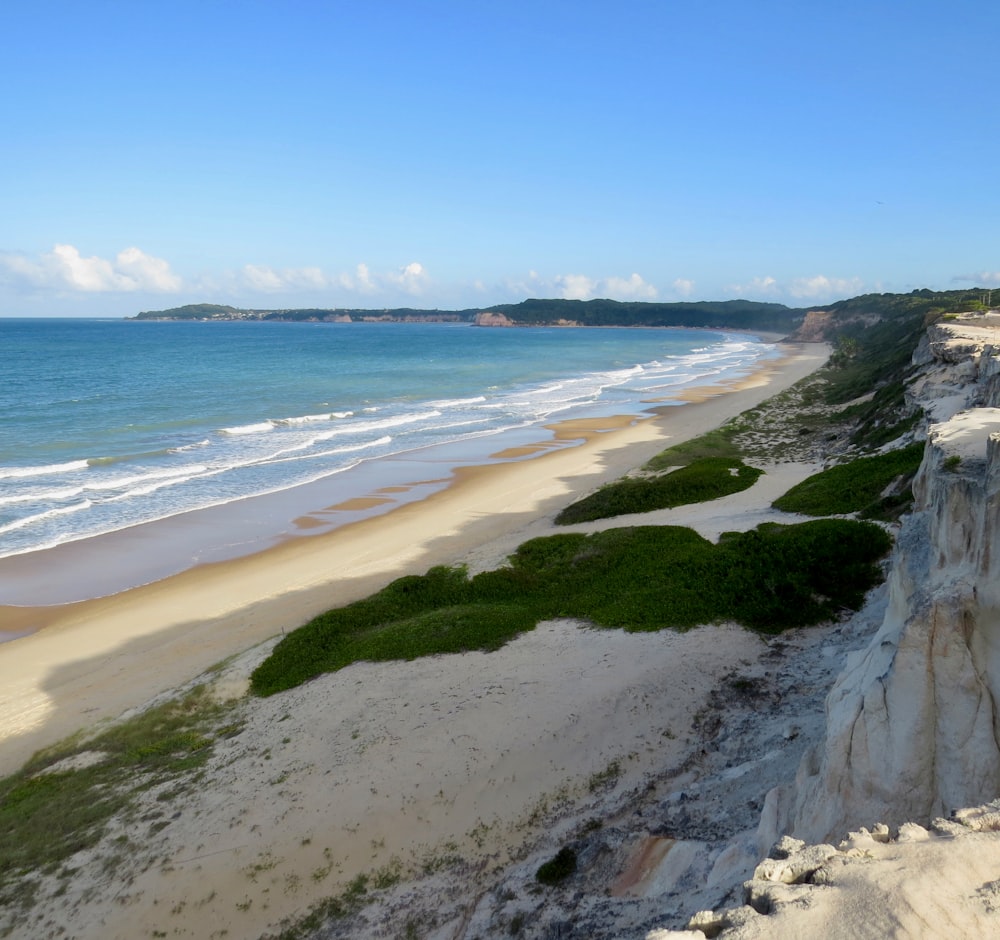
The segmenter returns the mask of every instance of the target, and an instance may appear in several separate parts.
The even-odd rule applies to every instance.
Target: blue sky
[[[805,306],[872,291],[1000,285],[1000,80],[996,56],[1000,6],[995,0],[702,1],[420,0],[374,2],[45,2],[5,8],[0,49],[2,144],[0,148],[0,316],[114,316],[202,301],[257,307],[469,307],[541,297],[659,300],[750,298]]]

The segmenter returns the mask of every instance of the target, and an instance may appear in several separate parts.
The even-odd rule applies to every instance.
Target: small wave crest
[[[257,434],[275,430],[276,425],[274,421],[268,420],[261,422],[257,422],[249,424],[230,427],[220,429],[219,433],[230,436],[239,436]]]
[[[89,460],[74,460],[66,463],[25,467],[0,467],[0,478],[16,479],[70,472],[86,469],[89,465]]]
[[[0,534],[35,525],[47,519],[70,514],[88,509],[94,504],[89,500],[84,500],[70,506],[50,509],[43,512],[14,521],[0,527]]]

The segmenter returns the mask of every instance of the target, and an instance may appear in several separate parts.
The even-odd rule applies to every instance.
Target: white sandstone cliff
[[[914,487],[915,508],[901,528],[889,578],[889,604],[882,624],[867,649],[851,656],[827,700],[826,738],[803,759],[794,786],[769,793],[759,834],[759,845],[764,850],[782,833],[817,842],[874,820],[897,825],[909,819],[924,823],[955,808],[986,803],[1000,795],[1000,519],[1000,316],[992,315],[932,325],[913,359],[920,372],[910,385],[911,394],[928,415],[928,444]]]

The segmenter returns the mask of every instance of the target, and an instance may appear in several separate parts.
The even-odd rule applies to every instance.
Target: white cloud
[[[739,284],[731,285],[729,289],[736,295],[750,297],[765,295],[773,295],[777,293],[779,289],[777,280],[769,275],[764,277],[756,277],[746,284]]]
[[[412,262],[396,270],[383,273],[373,272],[367,264],[362,262],[356,265],[354,270],[331,274],[318,267],[285,268],[279,269],[264,265],[246,264],[235,279],[235,286],[265,293],[311,291],[336,289],[352,293],[370,295],[378,293],[420,295],[431,281],[426,269],[420,262]]]
[[[248,264],[243,267],[243,273],[250,286],[257,290],[264,291],[274,291],[281,290],[285,285],[280,275],[269,267]]]
[[[182,288],[182,279],[172,272],[167,261],[147,254],[136,247],[125,248],[112,260],[95,256],[83,257],[75,246],[67,244],[56,244],[51,251],[34,259],[18,254],[0,254],[0,274],[6,273],[6,279],[23,288],[83,292],[128,292],[141,290],[165,292],[176,292]]]
[[[838,278],[821,275],[801,277],[782,282],[771,276],[757,277],[743,284],[730,285],[728,289],[735,296],[757,299],[816,302],[821,301],[832,301],[841,298],[856,295],[864,291],[864,282],[859,278]]]
[[[251,288],[264,292],[273,292],[285,290],[311,290],[328,288],[332,282],[321,269],[316,267],[290,268],[276,270],[268,266],[247,264],[242,270],[244,280]]]
[[[509,280],[503,285],[507,292],[515,296],[528,297],[559,297],[563,299],[588,300],[597,297],[622,300],[653,299],[658,295],[658,290],[635,272],[630,277],[611,276],[603,279],[583,274],[559,274],[547,280],[532,269],[523,280]]]
[[[568,275],[558,275],[555,279],[555,284],[560,293],[562,299],[586,300],[594,296],[594,290],[598,282],[584,275],[570,274]]]
[[[389,274],[387,279],[409,294],[418,295],[423,292],[429,281],[427,273],[423,266],[417,262],[412,262],[405,266],[398,272]]]
[[[673,288],[676,294],[684,297],[688,297],[694,292],[695,284],[693,280],[681,278],[677,278],[673,283]]]
[[[146,254],[136,247],[129,247],[117,255],[117,270],[134,281],[137,289],[143,289],[170,292],[181,290],[182,285],[181,278],[171,272],[170,267],[167,261]]]
[[[1000,286],[1000,271],[994,272],[983,271],[975,274],[958,275],[952,278],[952,282],[970,282],[978,286],[984,285],[989,286]]]
[[[649,284],[637,273],[633,273],[629,278],[611,277],[605,280],[606,290],[606,296],[613,299],[653,299],[658,295],[655,287]]]
[[[799,299],[827,299],[839,296],[852,296],[862,292],[863,284],[860,278],[831,278],[821,275],[812,277],[795,279],[788,285],[787,292],[790,296]]]

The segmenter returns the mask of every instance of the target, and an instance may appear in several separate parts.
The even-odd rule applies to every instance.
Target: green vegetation
[[[436,567],[425,575],[402,578],[365,600],[326,613],[285,637],[252,675],[252,690],[267,696],[359,660],[382,661],[466,650],[494,650],[547,617],[583,618],[602,626],[638,630],[682,629],[730,619],[767,633],[823,621],[862,604],[864,593],[882,579],[877,563],[891,545],[883,530],[871,524],[842,520],[818,520],[793,526],[764,525],[752,532],[727,534],[716,546],[686,527],[654,526],[613,529],[591,535],[566,534],[534,539],[520,546],[507,567],[469,577],[463,568]]]
[[[535,325],[567,321],[586,326],[681,326],[703,328],[753,329],[789,332],[802,320],[803,312],[780,304],[738,300],[715,302],[677,302],[673,303],[623,302],[605,299],[588,300],[530,299],[517,304],[502,304],[480,309],[502,314],[518,324]]]
[[[210,728],[223,711],[200,687],[184,698],[155,707],[88,740],[76,739],[37,754],[17,773],[0,781],[0,843],[5,847],[0,856],[0,904],[10,903],[18,887],[14,884],[22,875],[38,870],[50,872],[75,853],[99,842],[111,817],[131,808],[137,788],[156,786],[203,764],[211,752],[214,736]],[[73,758],[85,753],[94,755],[96,763],[69,770]]]
[[[736,430],[732,422],[700,436],[670,447],[648,461],[644,469],[651,471],[660,471],[675,467],[682,467],[703,459],[723,459],[740,460],[741,452],[733,440]]]
[[[845,464],[832,467],[813,475],[794,487],[773,503],[774,507],[783,511],[818,516],[859,512],[866,518],[883,518],[886,514],[897,515],[912,499],[910,483],[922,460],[924,444],[916,443],[904,448],[876,456],[862,457]],[[883,493],[894,483],[893,494],[883,497]]]
[[[549,886],[559,885],[577,871],[577,857],[574,850],[568,847],[563,847],[554,857],[540,866],[536,873],[536,879],[539,883]]]
[[[571,524],[631,513],[646,512],[714,499],[749,488],[764,471],[746,465],[739,460],[722,457],[706,457],[670,472],[651,477],[626,478],[606,485],[595,492],[563,509],[555,518],[556,524]]]
[[[837,417],[851,422],[854,426],[851,441],[855,446],[871,449],[893,440],[919,420],[906,405],[904,394],[912,356],[929,323],[958,311],[971,312],[981,309],[981,290],[972,289],[953,291],[918,290],[908,294],[874,294],[864,295],[816,309],[830,313],[835,353],[824,373],[823,399],[830,405],[844,405],[867,396],[872,396],[841,411]]]
[[[518,325],[544,325],[569,321],[585,326],[640,326],[657,327],[674,326],[759,330],[790,332],[802,318],[802,311],[789,308],[781,304],[736,300],[720,302],[669,303],[623,302],[601,299],[586,301],[555,299],[532,299],[516,304],[507,304],[450,311],[407,308],[387,309],[321,308],[299,309],[241,309],[209,303],[195,304],[158,311],[142,311],[134,319],[210,320],[215,319],[249,320],[316,321],[347,315],[353,320],[368,318],[399,320],[445,320],[471,323],[478,313],[485,311],[502,314]]]

